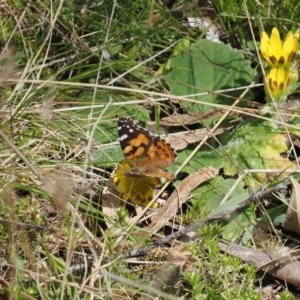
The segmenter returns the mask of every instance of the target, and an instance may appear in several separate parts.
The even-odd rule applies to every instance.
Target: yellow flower
[[[299,33],[294,33],[290,31],[287,36],[284,42],[281,41],[278,29],[274,27],[271,34],[270,39],[266,32],[262,32],[260,49],[262,54],[264,58],[267,62],[272,68],[281,67],[290,67],[294,61],[296,57],[299,47],[299,43],[298,41],[299,37]]]
[[[155,187],[161,185],[161,182],[159,178],[148,176],[141,176],[143,177],[135,176],[127,176],[124,172],[131,170],[131,166],[126,161],[122,161],[117,168],[113,176],[113,180],[121,197],[125,201],[129,201],[134,204],[142,206],[147,206],[150,201],[152,200]],[[158,203],[154,203],[151,207],[158,207]]]
[[[282,102],[286,100],[288,95],[290,92],[292,77],[292,73],[290,69],[285,69],[282,67],[278,67],[280,68],[273,68],[266,74],[265,85],[266,98],[268,103],[272,103],[272,99],[274,99],[274,101],[278,103]]]

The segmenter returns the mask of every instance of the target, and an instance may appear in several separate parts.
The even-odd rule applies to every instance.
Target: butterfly
[[[153,135],[147,130],[141,127],[131,119],[126,117],[120,117],[118,121],[118,127],[119,141],[125,158],[131,169],[124,171],[124,174],[129,177],[142,177],[149,176],[159,178],[173,179],[175,177],[172,173],[165,171],[166,168],[174,163],[176,159],[176,153],[172,146],[159,136]]]

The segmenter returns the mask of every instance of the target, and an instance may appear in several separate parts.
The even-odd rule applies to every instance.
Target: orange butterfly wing
[[[119,141],[125,157],[132,168],[131,170],[126,172],[125,174],[132,177],[145,176],[149,176],[172,179],[173,178],[173,174],[163,170],[174,163],[176,159],[176,153],[169,143],[160,137],[151,134],[150,132],[136,124],[132,119],[124,117],[120,117],[118,123]]]

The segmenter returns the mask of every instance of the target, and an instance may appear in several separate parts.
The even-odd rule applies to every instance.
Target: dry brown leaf
[[[169,256],[172,257],[180,257],[185,260],[189,259],[187,258],[191,256],[192,256],[192,252],[188,250],[188,245],[185,243],[177,243],[170,248],[169,252]]]
[[[249,248],[232,243],[220,242],[219,241],[219,245],[222,250],[229,254],[239,258],[246,262],[255,265],[259,269],[263,270],[268,273],[280,279],[289,284],[292,284],[296,286],[300,286],[300,262],[296,259],[299,255],[299,250],[292,251],[287,255],[275,255],[267,253],[254,249]]]
[[[262,229],[262,228],[267,227],[266,230],[268,227],[263,224],[257,223],[261,226],[259,229],[254,232],[252,237],[254,242],[257,244],[255,245],[259,245],[264,252],[274,252],[276,248],[277,249],[281,248],[283,243],[281,242],[283,241],[276,236],[273,236],[273,235],[263,230]]]
[[[172,146],[176,151],[184,149],[190,144],[195,143],[197,143],[204,139],[207,135],[208,136],[212,135],[210,131],[208,129],[204,128],[202,129],[191,132],[187,132],[177,133],[175,137],[175,135],[165,137],[165,140],[172,145]],[[220,127],[214,131],[213,136],[217,135],[223,133],[223,132],[231,129],[234,125],[229,126],[225,127]]]
[[[183,203],[185,203],[188,197],[193,190],[202,183],[206,181],[215,177],[220,171],[216,169],[211,167],[207,167],[201,169],[185,178],[181,183],[171,195],[164,206],[160,210],[156,216],[152,219],[152,223],[146,229],[154,233],[161,229],[176,213]]]
[[[300,148],[300,141],[298,137],[297,139],[293,141],[293,143],[296,147]],[[299,161],[299,158],[298,159]]]
[[[292,177],[290,179],[292,186],[292,193],[286,216],[286,219],[284,223],[284,228],[285,230],[294,232],[298,234],[300,234],[300,186],[298,182]]]
[[[207,119],[215,118],[218,117],[223,116],[226,112],[227,110],[216,109],[214,110],[210,110],[205,112],[201,112],[196,114],[191,115],[189,114],[180,114],[162,118],[160,121],[160,125],[163,126],[179,126],[196,124]]]

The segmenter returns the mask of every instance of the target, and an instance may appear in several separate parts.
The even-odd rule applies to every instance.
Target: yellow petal
[[[269,54],[274,55],[279,61],[279,59],[282,54],[282,44],[278,30],[275,26],[272,30],[270,41],[270,48],[272,53]]]
[[[283,68],[279,68],[277,69],[276,80],[279,84],[285,81],[285,73]]]
[[[298,43],[299,34],[295,34],[290,31],[287,36],[284,42],[283,47],[283,54],[285,57],[286,61],[290,63],[294,60],[299,49],[299,41]]]
[[[272,103],[273,98],[275,102],[280,103],[286,100],[290,92],[291,76],[292,76],[291,71],[290,69],[285,69],[282,67],[278,67],[280,68],[273,68],[267,73],[265,83],[265,90],[267,98],[266,97],[267,101],[268,102]]]
[[[260,49],[262,54],[264,57],[264,58],[268,60],[269,59],[269,55],[270,41],[268,35],[267,36],[266,32],[262,32],[261,39]]]

